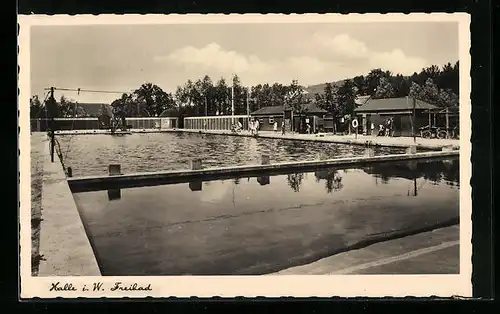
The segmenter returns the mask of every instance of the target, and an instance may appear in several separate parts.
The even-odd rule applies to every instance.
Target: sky
[[[381,22],[374,23],[282,24],[189,24],[137,25],[33,26],[31,30],[30,55],[31,61],[31,94],[44,98],[44,88],[53,87],[129,92],[147,81],[157,85],[167,92],[175,92],[176,88],[190,79],[194,81],[208,74],[214,82],[223,77],[229,82],[232,74],[237,74],[244,86],[276,82],[288,84],[295,78],[304,86],[336,81],[368,73],[371,69],[378,68],[407,75],[434,64],[441,65],[458,61],[458,22]],[[64,92],[65,96],[80,102],[110,102],[121,95],[105,94]],[[62,91],[58,91],[56,98],[62,96]]]

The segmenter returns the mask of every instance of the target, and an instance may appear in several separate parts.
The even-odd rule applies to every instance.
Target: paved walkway
[[[374,244],[364,248],[334,255],[306,265],[294,267],[280,271],[273,274],[294,275],[359,274],[459,274],[459,225],[449,227],[443,228],[432,231]]]
[[[370,141],[372,145],[388,146],[391,147],[407,147],[411,145],[416,145],[419,147],[427,149],[441,149],[444,147],[450,147],[454,149],[459,149],[460,145],[460,141],[455,139],[427,139],[416,137],[414,142],[413,137],[383,137],[359,135],[335,135],[326,133],[312,134],[287,133],[283,136],[280,132],[266,131],[262,131],[257,134],[261,137],[270,138],[278,138],[296,140],[303,140],[327,142],[347,144],[359,144],[363,145]],[[176,131],[193,132],[200,132],[210,134],[214,134],[237,135],[230,131],[224,130],[190,130],[184,129]],[[251,136],[250,132],[246,131],[241,131],[243,132],[236,134],[242,136]],[[167,132],[173,130],[166,130]]]
[[[36,276],[38,272],[40,257],[39,252],[40,230],[40,224],[42,216],[42,205],[41,207],[42,191],[43,168],[44,160],[44,148],[48,141],[47,137],[45,133],[33,133],[30,138],[31,142],[31,239],[32,243],[31,250],[32,275]]]
[[[100,271],[94,253],[88,238],[67,181],[62,165],[56,155],[54,162],[51,162],[49,147],[46,141],[42,151],[43,167],[43,173],[41,203],[43,209],[40,230],[39,251],[43,258],[39,263],[38,276],[100,276]],[[31,134],[33,136],[43,136]]]

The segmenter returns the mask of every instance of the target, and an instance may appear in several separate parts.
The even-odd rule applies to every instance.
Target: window
[[[274,118],[273,117],[269,117],[269,124],[274,124]]]

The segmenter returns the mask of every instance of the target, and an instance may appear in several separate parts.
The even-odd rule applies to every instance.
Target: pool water
[[[459,169],[458,158],[444,161],[403,162],[375,164],[371,167],[347,169],[319,169],[315,172],[245,178],[235,178],[228,180],[203,181],[116,190],[75,193],[74,197],[103,275],[254,275],[272,273],[286,268],[311,262],[370,240],[378,241],[406,233],[448,224],[456,224],[459,216]]]
[[[193,158],[202,158],[203,167],[218,167],[240,165],[259,164],[263,153],[269,154],[271,163],[325,159],[353,156],[362,156],[365,150],[363,146],[329,143],[235,136],[185,133],[170,133],[161,133],[132,134],[123,136],[97,135],[70,135],[58,136],[65,165],[72,167],[73,176],[104,175],[108,173],[108,164],[121,164],[122,173],[168,170],[187,169],[189,164],[189,160]],[[374,155],[382,155],[404,153],[405,149],[399,148],[375,147]]]

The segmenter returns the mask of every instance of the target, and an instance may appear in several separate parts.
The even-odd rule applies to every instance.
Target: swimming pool
[[[229,180],[201,181],[117,190],[75,193],[74,197],[103,275],[253,275],[270,273],[317,260],[368,241],[377,241],[443,225],[457,224],[459,215],[459,164],[457,158],[440,161],[396,162],[375,164],[371,167],[345,169],[331,168],[308,172],[289,173],[284,175],[233,178]]]
[[[189,160],[193,158],[202,158],[204,167],[218,167],[240,165],[259,164],[263,153],[269,154],[271,163],[297,161],[338,158],[352,156],[362,156],[365,150],[363,146],[318,142],[289,140],[235,136],[169,132],[163,133],[132,134],[123,136],[97,135],[70,135],[58,136],[65,165],[72,167],[74,176],[100,175],[108,173],[108,164],[121,164],[122,173],[168,170],[187,169]],[[374,155],[381,155],[405,153],[405,148],[374,147]]]

